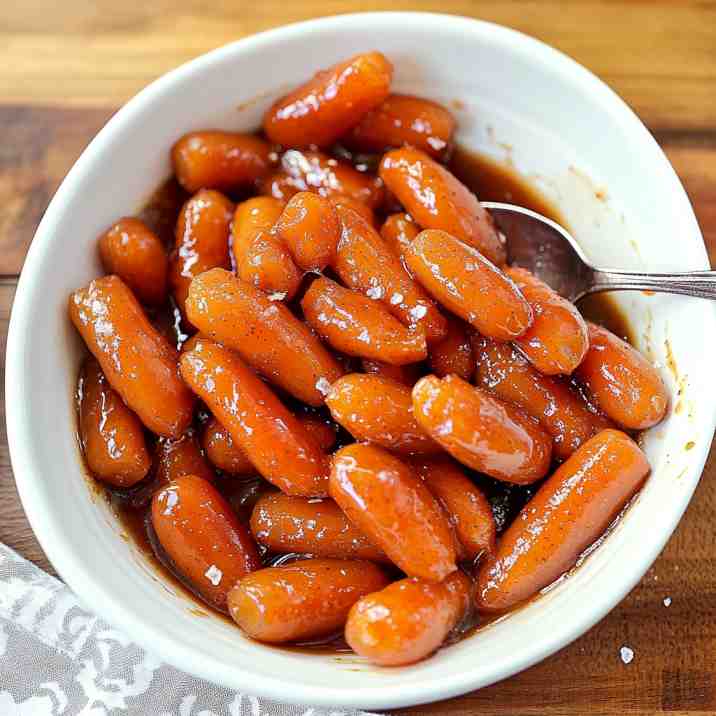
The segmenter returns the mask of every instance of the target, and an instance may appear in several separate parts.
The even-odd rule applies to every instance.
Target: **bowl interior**
[[[446,697],[492,682],[535,662],[586,630],[625,594],[649,566],[675,526],[698,480],[714,428],[714,390],[703,355],[713,354],[716,319],[713,306],[699,300],[625,293],[621,298],[642,348],[659,366],[675,397],[669,419],[643,437],[654,473],[626,517],[581,567],[535,602],[418,665],[397,669],[376,669],[354,656],[307,655],[257,645],[221,619],[193,615],[195,605],[163,583],[126,538],[108,508],[87,486],[76,450],[73,397],[81,347],[65,315],[68,293],[100,273],[95,246],[97,233],[120,216],[138,211],[169,172],[168,149],[184,131],[203,128],[254,129],[269,101],[313,72],[355,52],[378,48],[396,64],[395,89],[442,101],[453,108],[460,125],[459,142],[510,163],[531,177],[561,210],[594,262],[620,268],[694,269],[707,267],[706,252],[687,197],[658,147],[634,116],[602,83],[562,55],[522,35],[492,25],[452,17],[389,13],[340,17],[284,28],[220,49],[162,78],[128,104],[90,146],[60,189],[38,231],[18,290],[8,352],[8,425],[14,470],[28,515],[50,559],[82,600],[164,659],[202,677],[285,701],[384,708]]]

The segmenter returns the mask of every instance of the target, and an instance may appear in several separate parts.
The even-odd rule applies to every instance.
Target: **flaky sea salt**
[[[669,607],[671,605],[672,601],[671,597],[668,597],[668,596],[663,599],[663,604],[665,607]]]
[[[206,572],[204,576],[210,581],[212,585],[217,586],[219,585],[223,576],[223,572],[219,568],[212,564]]]
[[[623,663],[627,664],[631,663],[634,657],[634,651],[628,646],[625,645],[620,648],[620,656]]]

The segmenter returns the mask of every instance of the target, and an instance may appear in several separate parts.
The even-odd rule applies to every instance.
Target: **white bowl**
[[[695,299],[622,294],[621,298],[645,350],[659,365],[675,396],[673,413],[643,439],[654,473],[624,519],[584,564],[542,597],[473,636],[414,666],[391,669],[373,667],[352,656],[309,655],[274,649],[250,641],[221,619],[195,617],[187,600],[162,584],[135,548],[121,537],[121,528],[103,501],[95,499],[84,478],[76,446],[73,395],[81,349],[65,312],[68,293],[100,273],[94,244],[99,231],[118,217],[137,211],[169,172],[168,149],[185,131],[210,127],[254,129],[269,101],[321,68],[359,51],[381,49],[396,65],[394,88],[446,102],[456,108],[462,143],[508,161],[536,180],[563,212],[588,254],[598,263],[658,270],[707,268],[708,260],[700,233],[684,189],[658,146],[629,108],[592,74],[557,51],[510,29],[458,17],[412,13],[377,13],[332,17],[273,30],[213,51],[158,79],[118,112],[83,153],[52,201],[32,243],[16,295],[7,349],[7,426],[14,472],[27,515],[49,559],[82,601],[161,658],[186,671],[233,688],[289,702],[371,708],[400,707],[454,696],[502,679],[538,661],[575,639],[613,608],[647,570],[678,523],[698,481],[712,439],[716,414],[712,365],[704,357],[716,354],[716,315],[713,304]]]

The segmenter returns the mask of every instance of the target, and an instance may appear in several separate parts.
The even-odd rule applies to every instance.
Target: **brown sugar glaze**
[[[214,615],[233,625],[228,616],[210,607],[195,594],[184,580],[173,571],[171,563],[151,533],[146,504],[138,506],[137,494],[152,494],[148,478],[131,491],[113,490],[92,480],[92,486],[104,494],[121,523],[123,536],[138,549],[162,581],[195,605],[189,610],[198,616]],[[457,146],[448,165],[449,169],[482,200],[508,202],[527,207],[566,226],[560,212],[533,186],[511,167]],[[175,225],[180,208],[189,195],[172,178],[159,187],[138,216],[152,228],[169,248],[173,246]],[[498,535],[506,528],[538,488],[540,483],[523,486],[493,480],[482,475],[472,474],[476,484],[484,490],[490,502],[496,522]],[[626,318],[609,294],[596,294],[581,301],[579,308],[585,317],[631,342],[631,331]],[[253,504],[261,492],[272,488],[260,478],[238,478],[227,475],[219,475],[216,485],[238,511],[242,520],[248,520]],[[273,648],[331,655],[351,653],[341,634],[314,642]],[[495,617],[477,619],[472,615],[455,629],[445,643],[449,645],[473,633],[493,621]],[[263,553],[264,564],[283,563],[301,555],[279,555]],[[169,326],[178,327],[172,308],[152,318]],[[356,167],[360,169],[371,167],[371,157],[355,156]],[[351,440],[347,434],[340,436],[334,450]],[[201,412],[196,421],[200,425],[207,419]],[[351,158],[349,153],[339,148],[341,158]],[[177,331],[178,342],[185,338]],[[246,196],[232,196],[240,200]]]

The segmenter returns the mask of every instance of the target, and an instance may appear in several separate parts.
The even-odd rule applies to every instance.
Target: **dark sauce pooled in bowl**
[[[192,590],[189,584],[172,570],[171,562],[151,534],[146,501],[140,505],[135,497],[144,490],[145,495],[150,493],[153,470],[140,485],[128,491],[115,490],[93,481],[105,495],[117,515],[127,539],[143,554],[158,574],[174,590],[197,604],[190,610],[198,616],[213,613],[226,621],[229,617],[205,603]],[[448,166],[450,170],[481,199],[514,203],[527,207],[563,224],[560,214],[537,189],[510,167],[457,147]],[[175,225],[180,208],[189,196],[172,177],[158,189],[138,216],[149,225],[169,248],[173,246]],[[471,475],[490,500],[499,535],[507,527],[542,483],[523,486],[497,481],[475,473]],[[247,521],[253,504],[261,493],[274,488],[259,478],[244,479],[219,474],[215,485],[239,514],[243,522]],[[626,319],[610,296],[602,294],[588,297],[578,306],[585,317],[608,328],[618,335],[630,341],[630,331]],[[337,654],[350,651],[340,635],[313,642],[275,648]],[[166,306],[150,316],[156,324],[164,327],[174,343],[181,344],[174,306]],[[481,617],[479,624],[475,617],[464,620],[455,630],[446,643],[453,643],[495,619]],[[262,558],[267,567],[286,557],[264,552]],[[349,440],[348,434],[340,434],[337,447]],[[195,422],[195,427],[200,429],[202,420],[200,415]],[[233,196],[239,200],[245,197]]]

